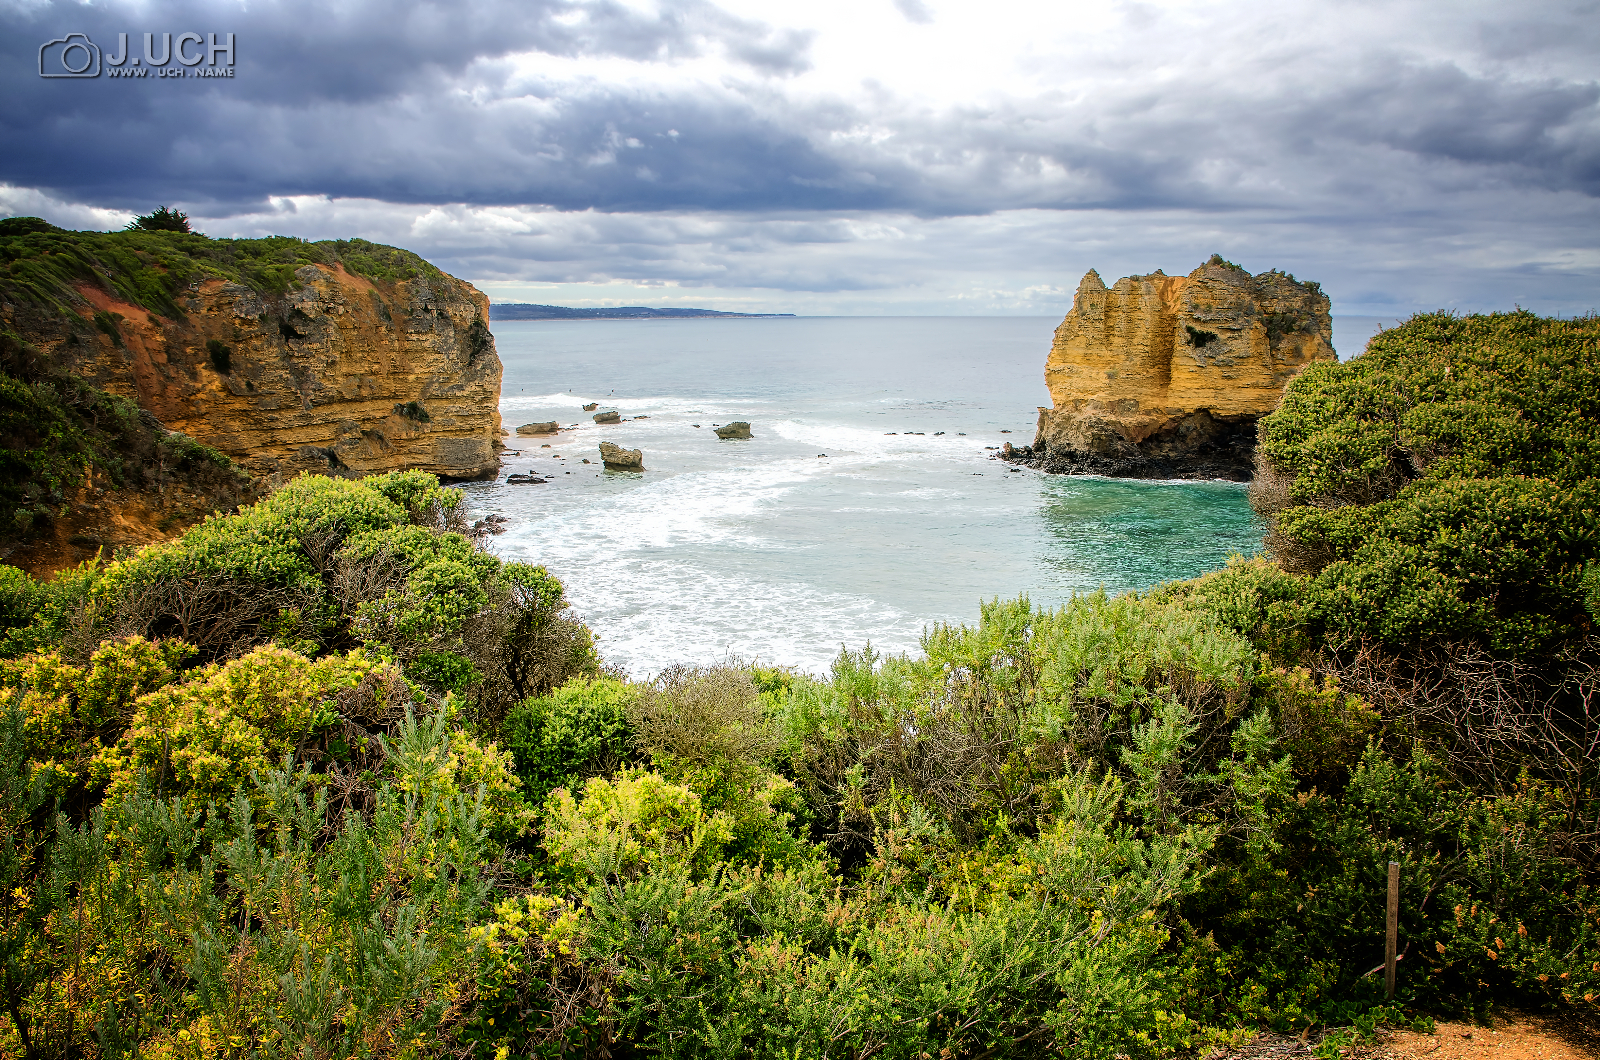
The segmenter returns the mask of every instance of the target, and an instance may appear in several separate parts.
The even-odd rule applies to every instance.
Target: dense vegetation
[[[178,298],[191,284],[210,279],[225,279],[269,295],[281,294],[295,284],[294,271],[308,264],[342,265],[349,271],[381,282],[443,275],[435,267],[409,251],[359,240],[313,242],[282,236],[248,239],[213,239],[171,223],[169,215],[120,232],[68,231],[36,218],[0,218],[0,297],[14,305],[74,315],[83,309],[74,287],[82,283],[112,291],[122,300],[169,319],[183,318]]]
[[[752,666],[676,667],[645,683],[607,671],[545,571],[492,558],[467,533],[457,495],[422,475],[296,480],[253,508],[208,521],[176,542],[37,582],[0,567],[0,1008],[0,1054],[23,1056],[452,1056],[1141,1057],[1195,1054],[1254,1025],[1292,1031],[1516,1005],[1600,1012],[1599,830],[1600,658],[1593,629],[1597,323],[1518,315],[1420,318],[1381,336],[1362,359],[1309,369],[1266,423],[1257,500],[1273,521],[1273,554],[1141,594],[1083,596],[1056,610],[996,599],[973,627],[931,627],[915,658],[846,649],[823,678]],[[1402,865],[1400,994],[1385,1004],[1380,975],[1384,881],[1389,860]]]

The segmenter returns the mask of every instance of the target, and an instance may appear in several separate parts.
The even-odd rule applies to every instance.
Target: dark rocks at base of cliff
[[[998,454],[1001,459],[1049,473],[1147,479],[1179,479],[1249,481],[1253,477],[1257,417],[1217,417],[1203,408],[1185,416],[1147,438],[1134,441],[1114,422],[1092,417],[1068,417],[1041,409],[1039,432],[1031,446],[1015,447],[1008,442]]]

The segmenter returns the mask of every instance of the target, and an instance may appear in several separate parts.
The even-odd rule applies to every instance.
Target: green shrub
[[[207,520],[175,541],[153,546],[74,578],[88,586],[78,614],[62,611],[50,620],[71,625],[53,636],[92,645],[103,638],[134,635],[179,638],[197,647],[203,660],[217,659],[272,641],[314,654],[364,645],[397,661],[414,680],[468,697],[485,716],[497,720],[514,701],[598,668],[588,630],[566,616],[560,584],[539,567],[504,563],[475,547],[461,533],[460,495],[427,474],[407,471],[355,481],[314,476],[296,478],[261,503]]]
[[[1492,479],[1429,479],[1406,486],[1394,499],[1366,506],[1324,509],[1304,505],[1284,510],[1278,517],[1278,534],[1302,547],[1335,557],[1311,581],[1306,598],[1310,618],[1329,634],[1347,639],[1365,635],[1391,645],[1408,646],[1427,641],[1477,641],[1513,655],[1538,656],[1589,627],[1584,578],[1588,566],[1600,553],[1600,478],[1565,485],[1548,480],[1507,477]]]
[[[58,794],[85,780],[95,755],[117,739],[133,719],[135,700],[171,681],[194,648],[180,642],[151,643],[135,636],[125,641],[105,642],[91,657],[86,668],[69,665],[56,651],[32,655],[13,661],[0,661],[0,698],[16,701],[24,714],[29,753],[39,778]]]
[[[1366,639],[1399,651],[1427,644],[1475,642],[1524,659],[1548,654],[1589,627],[1590,590],[1583,581],[1600,545],[1595,511],[1600,481],[1600,317],[1554,320],[1521,311],[1483,316],[1421,315],[1376,337],[1362,356],[1344,364],[1313,364],[1290,384],[1280,408],[1261,422],[1260,481],[1253,498],[1275,524],[1268,545],[1285,566],[1313,576],[1303,601],[1307,635],[1348,645]]]
[[[328,801],[305,772],[279,767],[257,771],[233,801],[212,810],[160,799],[138,784],[123,793],[114,810],[75,828],[58,818],[52,847],[20,896],[30,916],[0,928],[33,962],[28,980],[7,979],[13,1017],[0,1035],[0,1050],[17,1056],[21,1026],[66,1052],[113,1048],[162,1058],[228,1054],[412,1057],[449,1033],[479,977],[481,947],[472,928],[493,913],[486,861],[496,847],[482,826],[473,796],[445,786],[404,793],[387,781],[377,784],[369,811],[328,818]],[[427,729],[414,753],[423,758],[448,751]]]
[[[1186,916],[1209,932],[1190,946],[1211,981],[1206,989],[1229,999],[1245,1015],[1289,1030],[1314,1022],[1344,1022],[1382,998],[1382,977],[1368,974],[1382,963],[1387,862],[1401,862],[1401,999],[1436,1011],[1485,1013],[1489,1003],[1592,1005],[1600,950],[1600,924],[1593,907],[1595,892],[1574,863],[1552,846],[1560,812],[1549,791],[1532,784],[1507,798],[1485,798],[1452,781],[1438,760],[1421,750],[1396,758],[1374,747],[1365,752],[1338,799],[1310,791],[1285,804],[1274,825],[1279,847],[1265,856],[1229,852],[1187,906]]]
[[[47,580],[38,582],[19,571],[9,576],[7,592],[12,603],[11,620],[18,622],[0,638],[0,656],[14,657],[37,651],[60,648],[76,655],[85,654],[82,636],[76,635],[92,596],[103,575],[103,569],[96,560],[58,571]],[[96,641],[86,645],[90,651]]]
[[[543,844],[550,858],[548,874],[551,878],[580,884],[639,877],[655,867],[670,865],[703,873],[712,869],[732,835],[725,815],[704,813],[699,796],[685,787],[672,784],[653,772],[627,769],[614,778],[590,777],[577,800],[567,789],[558,789],[546,800]]]
[[[1413,478],[1448,479],[1524,476],[1571,485],[1600,473],[1600,318],[1551,319],[1522,311],[1460,317],[1444,313],[1420,315],[1375,337],[1361,356],[1343,363],[1321,362],[1309,366],[1288,386],[1279,410],[1261,421],[1261,455],[1276,471],[1293,479],[1291,498],[1295,503],[1364,504],[1393,497]]]
[[[529,697],[511,709],[501,728],[507,749],[513,756],[529,802],[538,806],[555,788],[578,788],[587,777],[612,773],[630,758],[631,730],[626,717],[626,706],[638,693],[625,682],[609,677],[577,677],[542,697]]]
[[[41,586],[20,569],[0,563],[0,658],[13,653],[5,648],[17,631],[25,629],[32,625],[38,610]]]

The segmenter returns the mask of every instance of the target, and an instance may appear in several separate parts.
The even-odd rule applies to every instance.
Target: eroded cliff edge
[[[149,543],[180,531],[214,509],[225,509],[303,471],[355,475],[416,468],[450,479],[486,478],[498,469],[500,369],[484,294],[408,252],[359,240],[310,243],[298,239],[214,240],[193,233],[67,232],[31,218],[0,221],[0,318],[8,389],[3,428],[16,467],[0,501],[0,556],[37,572],[74,563],[102,547]],[[189,467],[176,467],[168,452],[190,452]],[[150,458],[128,459],[129,438]],[[107,434],[102,426],[118,417],[129,421]],[[136,423],[118,409],[137,411]]]
[[[1041,409],[1033,445],[1005,453],[1007,458],[1050,472],[1124,477],[1249,479],[1253,466],[1256,421],[1276,407],[1289,380],[1308,362],[1334,358],[1329,300],[1318,285],[1275,270],[1255,275],[1215,256],[1186,276],[1151,275],[1123,277],[1108,289],[1094,269],[1082,277],[1071,309],[1057,330],[1044,372],[1054,407]]]

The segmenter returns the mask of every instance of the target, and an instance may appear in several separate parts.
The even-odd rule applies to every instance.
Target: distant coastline
[[[722,317],[729,318],[760,318],[795,317],[793,313],[737,313],[694,308],[619,307],[599,308],[576,308],[520,303],[490,303],[490,320],[559,320],[582,319],[638,319]]]

